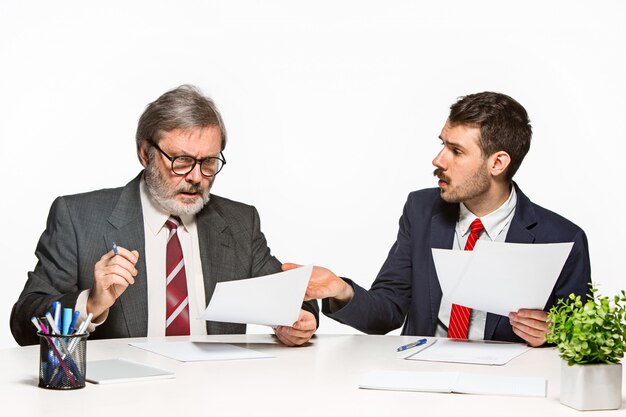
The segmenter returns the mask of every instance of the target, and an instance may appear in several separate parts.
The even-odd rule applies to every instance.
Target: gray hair
[[[136,135],[137,152],[139,157],[142,142],[152,140],[157,144],[164,133],[177,129],[185,130],[212,126],[216,126],[220,129],[221,139],[221,150],[225,149],[227,136],[222,118],[216,107],[215,103],[208,97],[204,96],[198,88],[192,85],[182,85],[165,93],[156,100],[148,105],[139,119]]]

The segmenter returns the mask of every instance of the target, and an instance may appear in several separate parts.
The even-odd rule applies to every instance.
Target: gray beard
[[[175,196],[181,192],[197,192],[202,191],[200,185],[186,184],[182,184],[172,191],[168,190],[168,185],[153,161],[152,155],[150,155],[150,159],[144,175],[148,192],[159,207],[167,213],[177,216],[194,215],[201,211],[204,206],[209,202],[212,182],[206,190],[202,192],[201,198],[188,199],[189,203],[183,203],[176,201]]]

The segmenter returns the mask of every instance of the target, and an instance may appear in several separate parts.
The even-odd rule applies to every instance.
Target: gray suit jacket
[[[56,198],[52,205],[45,230],[40,239],[36,251],[38,262],[33,272],[29,272],[23,292],[13,307],[10,322],[11,330],[16,341],[21,345],[38,343],[38,338],[29,318],[34,316],[42,317],[54,301],[59,300],[63,306],[74,306],[80,292],[93,287],[94,264],[112,247],[112,241],[126,248],[139,250],[138,273],[134,284],[127,289],[110,309],[108,319],[89,337],[93,339],[146,336],[148,311],[146,266],[143,254],[145,245],[143,219],[139,190],[142,173],[124,187]],[[217,282],[247,278],[279,272],[282,264],[271,254],[260,228],[259,215],[254,207],[213,195],[210,201],[196,217],[206,301],[210,301]],[[246,325],[207,321],[208,334],[245,333]],[[311,312],[318,318],[319,310],[316,302],[303,303],[303,308]]]

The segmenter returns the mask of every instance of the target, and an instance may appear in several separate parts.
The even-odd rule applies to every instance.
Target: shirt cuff
[[[90,290],[88,289],[80,292],[75,305],[75,311],[79,311],[79,321],[82,322],[87,319],[87,301],[90,294]],[[101,319],[97,322],[92,321],[88,327],[87,332],[91,333],[95,331],[96,327],[104,323],[108,317],[109,309],[108,309],[97,318]]]

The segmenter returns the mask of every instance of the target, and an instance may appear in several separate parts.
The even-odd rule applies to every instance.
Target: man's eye
[[[183,157],[176,157],[174,161],[174,165],[178,167],[187,167],[193,165],[195,161],[193,158],[187,157],[181,156]]]

